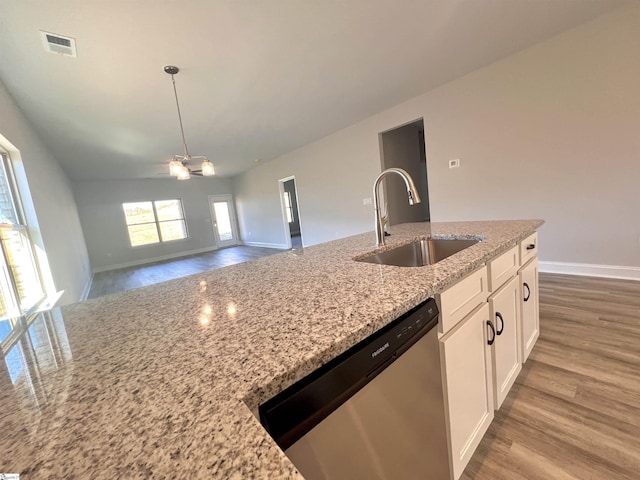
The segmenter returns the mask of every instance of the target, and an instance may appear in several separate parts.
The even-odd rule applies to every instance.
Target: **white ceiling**
[[[0,0],[0,77],[48,147],[72,179],[158,178],[170,156],[182,149],[170,77],[162,71],[168,63],[182,68],[176,80],[190,154],[211,157],[220,176],[232,176],[253,166],[256,158],[269,160],[494,61],[620,6],[625,0],[185,0],[60,0],[32,1]],[[65,57],[43,51],[39,29],[77,39],[77,58]]]

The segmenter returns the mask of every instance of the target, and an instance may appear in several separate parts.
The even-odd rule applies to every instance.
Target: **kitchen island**
[[[22,346],[32,329],[17,341],[29,379],[19,378],[4,369],[0,375],[0,472],[24,473],[22,478],[302,478],[255,417],[257,406],[426,299],[435,296],[533,232],[544,222],[537,220],[404,224],[392,228],[387,248],[430,234],[442,238],[474,238],[482,241],[434,265],[415,269],[358,262],[352,259],[376,250],[373,232],[284,253],[143,288],[112,295],[54,310],[46,326],[56,330],[54,345],[62,354],[39,356],[37,347]]]

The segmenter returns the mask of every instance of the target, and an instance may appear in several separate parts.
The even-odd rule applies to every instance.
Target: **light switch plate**
[[[451,159],[453,160],[449,160],[449,168],[456,168],[460,167],[460,159]]]

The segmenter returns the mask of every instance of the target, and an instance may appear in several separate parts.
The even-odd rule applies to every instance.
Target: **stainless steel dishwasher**
[[[429,299],[259,407],[261,422],[306,479],[421,479],[446,480],[450,478],[439,350],[437,335],[438,310],[434,300]]]

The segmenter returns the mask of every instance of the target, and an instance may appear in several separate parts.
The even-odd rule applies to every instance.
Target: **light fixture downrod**
[[[179,67],[168,65],[164,67],[164,71],[171,76],[176,104],[184,151],[184,155],[174,155],[169,165],[171,175],[176,177],[180,180],[184,180],[189,179],[191,173],[197,175],[208,176],[215,175],[215,169],[213,165],[206,156],[196,156],[192,157],[189,153],[185,135],[175,80],[174,76],[179,72]],[[189,160],[202,159],[202,163],[201,170],[190,170],[187,165]]]
[[[164,71],[170,75],[172,81],[177,110],[181,132],[185,157],[189,158],[189,154],[184,132],[183,124],[181,114],[174,75],[175,75],[179,72],[179,68],[175,66],[165,66]]]

